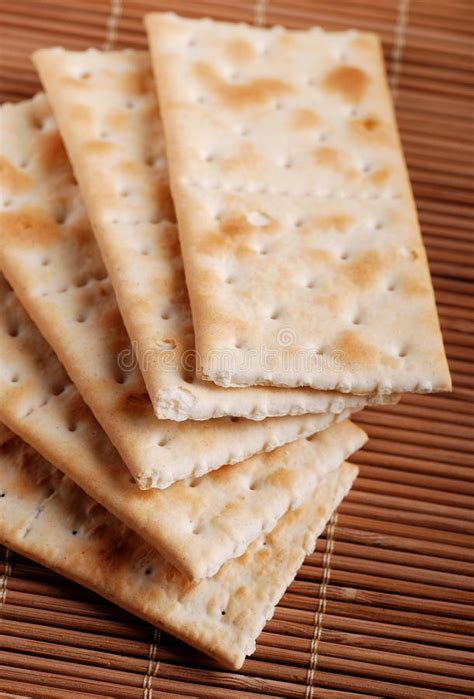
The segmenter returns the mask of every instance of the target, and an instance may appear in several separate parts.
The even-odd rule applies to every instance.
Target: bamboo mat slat
[[[360,477],[281,602],[260,637],[255,654],[238,673],[224,671],[215,662],[80,587],[15,554],[0,548],[0,696],[63,698],[183,696],[210,697],[290,697],[334,699],[397,697],[404,699],[449,699],[474,696],[474,473],[472,456],[474,416],[473,206],[474,157],[473,118],[474,77],[472,49],[473,6],[469,0],[279,0],[175,0],[168,2],[157,0],[0,0],[0,100],[21,100],[41,89],[29,57],[33,49],[56,44],[79,50],[89,47],[146,47],[141,16],[152,9],[172,9],[187,15],[303,28],[316,23],[333,30],[354,27],[380,32],[404,148],[417,202],[454,386],[453,395],[405,395],[398,405],[367,409],[354,417],[371,436],[367,445],[351,459],[360,467]]]

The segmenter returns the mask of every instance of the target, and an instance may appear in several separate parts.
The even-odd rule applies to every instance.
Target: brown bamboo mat
[[[472,242],[473,106],[472,3],[468,0],[256,0],[175,0],[171,2],[128,0],[14,0],[0,0],[2,18],[0,99],[21,100],[40,88],[28,55],[39,46],[63,45],[69,48],[146,46],[140,17],[151,9],[173,9],[184,14],[301,27],[317,23],[329,29],[358,28],[375,30],[381,34],[403,140],[422,223],[454,385],[453,395],[406,397],[398,406],[363,411],[357,418],[372,439],[354,458],[362,472],[352,493],[342,505],[261,636],[255,653],[239,673],[224,671],[198,653],[81,588],[8,551],[0,550],[0,693],[37,697],[154,697],[165,695],[209,697],[251,697],[259,695],[332,699],[359,697],[448,698],[474,696],[474,473],[472,465],[474,310],[469,302],[473,287]]]

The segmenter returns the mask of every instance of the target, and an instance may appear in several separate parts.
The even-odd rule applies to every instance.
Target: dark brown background
[[[152,9],[173,9],[184,14],[299,27],[317,24],[329,29],[361,28],[378,31],[383,38],[386,62],[429,257],[454,388],[452,395],[406,397],[396,408],[366,410],[357,417],[372,439],[353,459],[362,471],[354,489],[332,522],[332,536],[323,536],[261,636],[257,651],[240,673],[225,672],[199,654],[95,596],[20,557],[0,549],[0,690],[22,696],[67,697],[155,697],[167,694],[220,697],[264,695],[332,699],[355,697],[447,698],[473,695],[474,569],[474,475],[472,464],[474,310],[469,302],[473,278],[472,253],[473,96],[472,3],[468,0],[364,0],[273,0],[269,2],[181,1],[89,0],[66,1],[0,0],[1,20],[0,99],[21,100],[40,89],[28,55],[39,46],[62,45],[69,48],[146,46],[141,16]]]

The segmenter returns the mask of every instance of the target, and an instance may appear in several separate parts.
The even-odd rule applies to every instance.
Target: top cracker
[[[164,136],[153,85],[153,76],[148,53],[127,50],[104,52],[93,50],[81,52],[53,48],[36,51],[33,57],[64,139],[115,294],[154,409],[159,418],[182,421],[188,418],[201,420],[228,415],[256,419],[268,417],[356,409],[370,402],[381,402],[381,395],[357,396],[307,388],[280,388],[261,386],[230,390],[196,378],[194,371],[194,335],[173,207],[169,189]],[[79,265],[74,234],[69,239],[73,274]],[[81,352],[78,342],[68,342],[69,347],[78,348],[80,366],[86,358],[93,363],[92,352]],[[55,259],[57,266],[66,266],[66,246],[62,246]],[[103,266],[89,247],[87,258],[82,264]],[[26,141],[19,133],[13,109],[11,130],[17,134],[23,150]],[[102,411],[109,417],[110,410],[89,383]],[[54,174],[48,171],[37,176],[55,186]],[[17,259],[13,264],[13,273],[20,271],[24,277],[24,264]],[[54,321],[47,326],[53,327],[64,342],[65,335]],[[9,235],[8,252],[18,246]],[[79,381],[73,377],[80,391],[84,393]],[[107,325],[96,315],[99,326]],[[36,237],[36,246],[43,246],[41,240]],[[37,129],[37,136],[40,140],[44,134]],[[37,271],[30,278],[37,282]],[[141,451],[133,447],[135,455]],[[116,352],[116,339],[112,351]]]
[[[426,257],[388,89],[379,39],[373,34],[354,32],[328,33],[316,28],[305,31],[288,31],[280,27],[265,29],[208,20],[186,20],[171,14],[151,14],[146,20],[166,137],[169,169],[194,324],[199,376],[223,386],[267,384],[297,386],[356,393],[448,390],[451,385]]]

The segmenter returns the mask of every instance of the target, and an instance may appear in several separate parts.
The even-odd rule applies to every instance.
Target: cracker
[[[26,308],[56,352],[77,387],[118,450],[141,488],[164,488],[181,479],[200,476],[225,464],[237,463],[257,452],[270,450],[305,434],[310,434],[329,425],[335,417],[327,414],[270,418],[260,422],[222,418],[203,423],[166,421],[156,419],[138,368],[126,372],[127,363],[133,359],[128,337],[94,239],[55,124],[44,96],[21,104],[4,106],[0,113],[2,128],[9,135],[1,144],[4,168],[2,192],[9,206],[1,213],[3,266]],[[14,190],[22,177],[21,191]]]
[[[8,440],[12,438],[13,434],[6,426],[1,423],[0,424],[0,446],[1,446],[8,441]]]
[[[36,52],[34,58],[61,128],[107,268],[157,416],[177,420],[193,419],[202,420],[229,415],[257,419],[274,416],[357,409],[369,402],[380,402],[380,396],[367,398],[303,389],[278,390],[274,388],[250,387],[243,391],[228,391],[197,378],[194,371],[194,335],[172,202],[170,198],[164,140],[148,55],[142,52],[68,52],[61,49],[47,49]],[[58,255],[57,264],[63,264]]]
[[[327,33],[318,28],[300,31],[180,18],[172,14],[151,14],[146,21],[165,132],[171,184],[194,323],[196,349],[200,358],[199,376],[223,386],[265,384],[301,386],[355,393],[450,390],[451,385],[426,257],[386,80],[378,36],[354,31]],[[259,350],[263,345],[273,357],[270,364]]]
[[[165,490],[140,491],[120,458],[84,403],[53,353],[23,310],[4,279],[0,274],[0,420],[31,445],[95,499],[144,538],[190,578],[209,577],[227,560],[240,554],[263,531],[268,531],[287,510],[297,505],[308,489],[362,445],[366,438],[365,432],[348,421],[336,424],[308,441],[303,439],[273,452],[259,454],[244,462],[217,470],[198,479],[189,479],[176,483]],[[327,414],[313,417],[321,428],[338,418]],[[136,415],[137,429],[140,418]]]
[[[8,547],[82,584],[133,613],[175,635],[234,669],[240,668],[246,656],[254,651],[256,639],[307,554],[313,551],[316,537],[320,534],[334,509],[348,491],[357,473],[356,466],[344,464],[325,478],[324,483],[295,511],[285,516],[271,534],[261,536],[242,557],[226,564],[214,578],[192,584],[142,540],[85,494],[70,480],[61,474],[17,438],[0,449],[0,488],[4,496],[0,500],[0,541]]]

